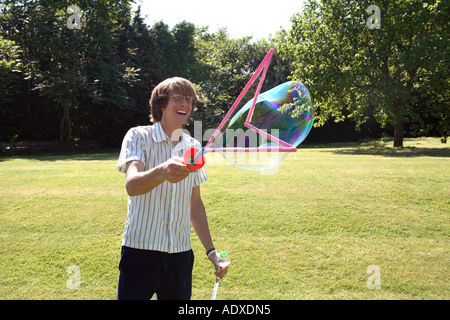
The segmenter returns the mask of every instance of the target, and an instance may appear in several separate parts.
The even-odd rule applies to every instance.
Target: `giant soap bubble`
[[[309,92],[301,82],[291,81],[282,84],[257,96],[253,111],[251,109],[253,105],[254,99],[249,100],[244,106],[237,111],[222,130],[220,135],[215,138],[211,146],[216,152],[220,152],[229,162],[238,167],[251,170],[261,170],[273,168],[306,138],[312,127],[314,118],[313,106]]]
[[[298,81],[292,81],[284,83],[265,92],[260,93],[271,59],[275,50],[271,49],[261,63],[239,96],[229,110],[205,146],[199,151],[195,150],[196,155],[192,158],[193,150],[188,150],[185,154],[185,161],[187,165],[198,168],[204,165],[204,154],[210,152],[221,153],[227,161],[240,168],[260,171],[274,167],[290,153],[297,151],[297,146],[306,138],[312,127],[314,119],[314,112],[310,94],[304,85]]]

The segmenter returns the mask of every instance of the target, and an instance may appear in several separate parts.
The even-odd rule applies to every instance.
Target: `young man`
[[[197,102],[196,92],[191,82],[182,78],[171,78],[164,81],[154,88],[150,101],[150,119],[154,124],[150,126],[141,126],[130,129],[124,138],[117,167],[120,172],[126,173],[125,187],[129,196],[128,203],[128,212],[123,237],[121,259],[119,265],[119,275],[117,299],[150,299],[156,292],[158,299],[180,299],[187,300],[191,298],[192,272],[194,257],[190,241],[191,222],[216,271],[216,275],[222,278],[227,272],[227,268],[221,268],[213,263],[218,254],[214,248],[209,229],[205,210],[200,193],[200,184],[208,179],[204,167],[197,171],[186,166],[182,158],[186,150],[192,147],[200,148],[200,143],[181,131]]]

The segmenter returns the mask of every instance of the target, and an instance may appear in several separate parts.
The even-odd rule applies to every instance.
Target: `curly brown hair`
[[[149,101],[150,107],[150,122],[155,123],[161,121],[162,115],[162,110],[167,106],[170,94],[174,93],[186,96],[191,96],[195,98],[192,104],[193,111],[198,100],[198,98],[194,86],[189,80],[179,77],[173,77],[165,80],[158,84],[153,90]]]

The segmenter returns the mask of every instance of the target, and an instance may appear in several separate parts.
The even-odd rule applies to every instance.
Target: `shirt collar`
[[[160,122],[156,122],[154,125],[154,130],[153,138],[156,142],[160,143],[164,141],[169,140],[170,142],[170,139],[164,131]]]
[[[154,140],[159,143],[166,141],[172,145],[172,141],[171,140],[165,132],[160,122],[156,122],[154,125],[155,133],[154,131],[153,138]],[[180,140],[175,147],[177,149],[182,148],[186,148],[185,144],[186,144],[185,134],[183,131],[180,137]]]

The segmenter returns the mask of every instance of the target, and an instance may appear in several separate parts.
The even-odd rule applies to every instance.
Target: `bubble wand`
[[[229,265],[229,264],[231,260],[227,253],[228,252],[222,251],[219,256],[219,258],[216,257],[215,262],[219,267],[223,268]],[[217,293],[219,285],[220,277],[217,276],[215,282],[212,295],[211,300],[215,300],[216,298]]]
[[[195,169],[199,169],[205,165],[204,155],[209,152],[218,152],[225,156],[245,152],[280,152],[285,154],[278,162],[282,160],[288,153],[297,152],[297,146],[305,139],[312,127],[314,114],[311,99],[307,90],[300,82],[296,81],[287,82],[261,94],[260,93],[271,60],[275,50],[271,48],[253,75],[204,147],[199,150],[194,148],[188,149],[184,155],[186,165]],[[265,144],[258,144],[247,145],[245,137],[239,141],[238,145],[244,142],[245,146],[230,145],[226,146],[213,144],[216,139],[223,139],[225,132],[229,129],[233,130],[236,125],[244,127],[250,132],[269,142]],[[260,75],[261,77],[257,85],[253,99],[249,101],[231,118],[245,96]],[[267,133],[269,127],[272,131],[281,131],[280,137]],[[248,111],[244,122],[237,119]],[[244,169],[254,170],[249,168]]]
[[[198,169],[204,166],[204,160],[203,155],[209,152],[221,151],[217,148],[208,148],[215,139],[222,129],[237,107],[257,78],[262,72],[262,75],[255,93],[255,97],[257,97],[260,91],[266,75],[268,67],[274,53],[274,49],[271,48],[253,75],[223,119],[205,146],[200,150],[192,148],[186,151],[184,156],[186,164],[191,167]],[[234,151],[238,151],[239,148],[234,148]],[[252,99],[254,100],[253,105],[256,103],[256,99]],[[191,156],[194,152],[195,156]],[[228,148],[227,151],[231,151]]]

